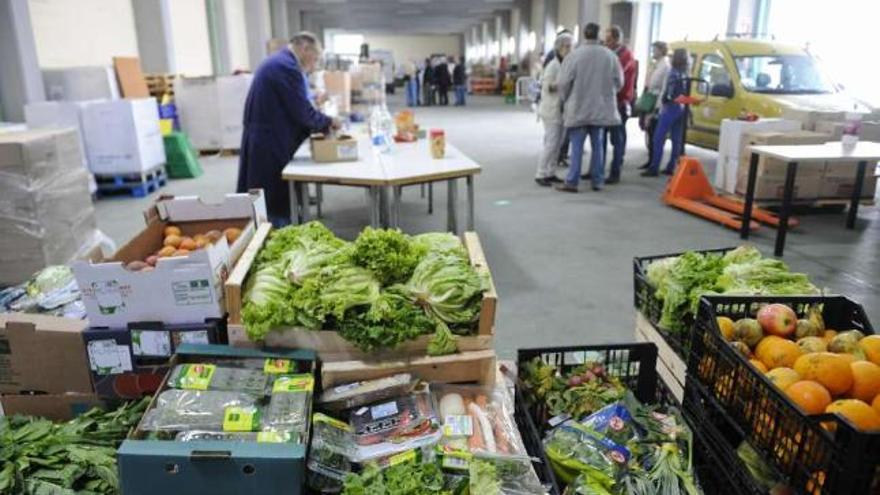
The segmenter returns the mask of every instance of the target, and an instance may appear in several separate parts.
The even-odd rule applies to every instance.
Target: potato
[[[206,237],[199,237],[201,238],[194,239],[196,245],[196,249],[200,249],[205,247],[211,244],[211,241]]]
[[[165,227],[164,231],[164,235],[167,237],[173,235],[175,235],[180,236],[182,233],[180,228],[176,226],[170,225]]]
[[[173,255],[176,250],[176,248],[172,246],[164,246],[163,248],[158,251],[157,256],[160,258],[168,257]]]
[[[178,249],[174,252],[173,256],[187,256],[190,252],[190,250],[184,249]]]
[[[127,270],[132,271],[140,271],[146,267],[150,265],[142,261],[136,260],[137,261],[132,261],[128,263],[125,267]]]
[[[241,229],[237,228],[228,228],[224,230],[224,234],[229,244],[233,244],[241,235]]]
[[[197,249],[197,244],[193,239],[188,237],[184,237],[179,245],[179,249],[185,249],[191,251]]]
[[[223,233],[218,230],[211,230],[207,232],[206,231],[205,236],[211,241],[209,242],[213,243],[219,240],[223,235]]]
[[[157,255],[151,255],[146,258],[145,262],[150,266],[154,267],[157,263],[158,257]]]
[[[171,246],[176,248],[179,247],[182,241],[183,240],[181,236],[174,234],[166,236],[162,244],[166,246]]]

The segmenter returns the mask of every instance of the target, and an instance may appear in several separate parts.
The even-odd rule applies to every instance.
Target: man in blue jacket
[[[318,111],[310,101],[307,74],[314,69],[321,56],[321,46],[314,34],[302,32],[293,37],[289,45],[267,58],[256,70],[245,104],[237,192],[243,192],[255,188],[263,188],[265,195],[269,220],[277,227],[288,225],[291,216],[289,188],[281,177],[282,169],[287,165],[303,142],[314,132],[321,132],[338,128],[339,122]]]

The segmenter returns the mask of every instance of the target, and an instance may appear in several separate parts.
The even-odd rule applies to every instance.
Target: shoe
[[[646,170],[650,168],[650,162],[644,164],[637,168],[640,170]]]
[[[558,185],[554,188],[558,191],[563,192],[576,193],[578,192],[578,188],[569,184],[565,183],[563,183]]]
[[[558,177],[554,175],[555,176],[545,177],[545,181],[546,180],[552,183],[563,183],[564,181]]]
[[[659,176],[659,173],[655,171],[647,170],[640,174],[640,176],[645,177],[655,177]]]
[[[584,174],[583,174],[579,177],[583,180],[591,180],[592,178],[592,174],[590,173],[586,173]]]
[[[546,178],[535,178],[535,182],[540,186],[545,187],[550,187],[552,186],[552,182]]]
[[[602,189],[602,187],[600,186],[592,186],[592,190],[596,192],[601,191]]]
[[[567,159],[562,159],[557,162],[557,166],[561,168],[565,168],[569,167],[569,163]]]
[[[618,176],[612,176],[605,180],[605,184],[607,185],[611,185],[616,184],[620,182],[620,177]]]
[[[670,176],[674,175],[675,171],[674,170],[666,169],[661,173],[664,175]]]

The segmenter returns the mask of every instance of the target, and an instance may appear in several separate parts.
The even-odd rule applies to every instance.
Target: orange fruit
[[[804,380],[812,380],[820,383],[833,395],[839,395],[848,391],[852,385],[853,380],[852,373],[848,360],[836,354],[825,352],[801,355],[795,362],[793,368]]]
[[[773,369],[781,367],[792,367],[795,362],[802,354],[801,348],[794,342],[778,336],[768,336],[761,340],[758,344],[755,350],[755,356],[766,365],[767,369]]]
[[[828,343],[832,340],[837,336],[838,332],[834,330],[828,330],[826,329],[822,338]]]
[[[800,376],[797,372],[790,368],[784,367],[776,368],[766,373],[767,378],[780,390],[785,391],[792,384],[801,380]]]
[[[815,471],[806,485],[807,495],[822,495],[822,488],[824,485],[826,476],[824,471]]]
[[[157,256],[160,258],[172,256],[176,250],[173,246],[165,246],[157,252]]]
[[[198,246],[196,242],[191,238],[187,237],[183,237],[179,245],[179,249],[185,249],[191,251],[196,250]]]
[[[756,359],[750,359],[749,361],[751,365],[755,367],[757,369],[762,373],[766,373],[768,370],[765,364],[762,362]]]
[[[174,252],[173,256],[187,256],[190,252],[189,250],[185,249],[178,249]]]
[[[164,242],[163,240],[163,245],[167,246],[171,246],[177,248],[179,247],[182,241],[181,236],[174,234],[165,237]]]
[[[861,339],[858,344],[860,348],[870,362],[880,365],[880,335],[870,335]]]
[[[852,398],[860,400],[869,403],[880,393],[880,366],[868,361],[857,361],[850,364],[853,375],[853,384],[847,395]]]
[[[850,364],[859,360],[859,359],[856,355],[847,353],[835,353],[837,356],[845,360]]]
[[[873,399],[872,406],[879,415],[880,413],[880,394]]]
[[[721,333],[725,340],[729,342],[733,340],[734,332],[734,324],[733,320],[727,317],[717,317],[717,323]]]
[[[859,430],[880,430],[880,414],[865,402],[854,399],[843,399],[832,402],[825,410],[826,413],[835,413],[847,419]]]
[[[164,236],[168,236],[175,235],[180,236],[182,232],[180,228],[172,225],[171,225],[164,227]]]
[[[819,414],[823,413],[832,401],[831,395],[827,389],[818,382],[806,380],[802,380],[791,384],[785,391],[786,395],[795,403],[799,406],[808,414]]]

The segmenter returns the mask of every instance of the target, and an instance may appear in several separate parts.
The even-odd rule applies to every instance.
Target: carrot
[[[469,408],[473,416],[477,419],[476,423],[479,423],[481,432],[486,444],[486,450],[493,453],[496,453],[496,443],[490,422],[484,411],[476,404],[472,403]]]
[[[465,398],[464,401],[465,409],[470,417],[473,430],[471,435],[468,439],[468,448],[472,451],[486,448],[483,442],[483,437],[480,425],[478,420],[472,413],[471,408],[473,405],[470,399]]]

